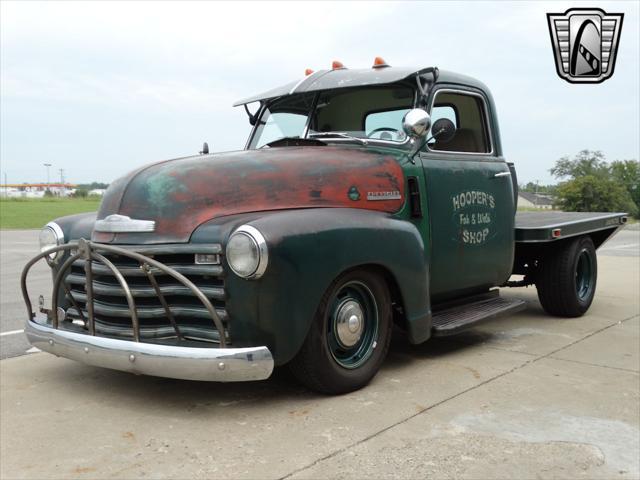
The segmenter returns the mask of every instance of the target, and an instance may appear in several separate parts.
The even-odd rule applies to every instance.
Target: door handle
[[[511,172],[509,171],[504,171],[506,172],[502,172],[496,173],[493,177],[493,178],[497,178],[511,176]]]

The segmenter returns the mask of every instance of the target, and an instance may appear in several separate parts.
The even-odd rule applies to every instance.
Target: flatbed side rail
[[[627,222],[629,215],[625,213],[591,212],[568,212],[551,211],[547,212],[518,212],[516,216],[515,233],[515,242],[520,243],[540,243],[554,241],[570,237],[592,233],[605,230],[616,230],[623,227]]]
[[[172,277],[186,287],[198,298],[209,314],[215,327],[219,333],[219,348],[225,348],[229,339],[228,334],[225,330],[223,322],[209,299],[195,284],[182,274],[162,263],[132,250],[105,244],[99,244],[83,239],[45,250],[29,261],[25,266],[21,275],[21,290],[26,305],[29,321],[36,317],[28,292],[27,281],[29,270],[40,260],[45,259],[53,270],[54,266],[49,259],[50,254],[63,251],[70,251],[71,255],[61,265],[54,278],[50,318],[53,329],[59,329],[58,293],[62,285],[71,302],[75,305],[91,336],[96,336],[94,309],[94,305],[92,264],[94,260],[108,268],[117,280],[125,294],[131,319],[134,342],[140,342],[140,327],[134,297],[125,278],[115,265],[101,253],[109,253],[128,257],[138,262],[139,266],[146,275],[155,291],[179,340],[183,338],[177,323],[166,300],[161,292],[152,270],[153,267]],[[64,279],[73,262],[79,259],[85,259],[85,264],[87,307],[87,319],[84,318],[81,309],[77,307],[73,298],[70,294]]]

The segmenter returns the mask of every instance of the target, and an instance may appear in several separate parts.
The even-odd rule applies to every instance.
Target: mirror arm
[[[436,139],[437,136],[445,130],[441,129],[437,132],[431,132],[433,133],[428,139],[425,135],[424,140],[413,152],[412,152],[410,156],[410,160],[415,164],[414,158],[417,153],[424,148],[424,146],[428,144],[428,142],[434,139]]]
[[[426,110],[428,97],[433,87],[437,81],[439,76],[439,71],[438,67],[430,67],[419,71],[416,75],[416,81],[420,94],[419,103],[421,103]],[[425,86],[421,80],[421,76],[425,75],[430,73],[433,77],[432,81],[427,81]]]
[[[255,126],[255,124],[257,120],[257,114],[259,111],[252,115],[248,108],[247,104],[244,104],[243,106],[249,118],[249,122],[251,126]]]
[[[428,141],[426,136],[424,136],[419,139],[415,139],[414,142],[414,147],[412,152],[410,153],[409,158],[412,163],[415,164],[415,156],[423,149],[427,142]]]

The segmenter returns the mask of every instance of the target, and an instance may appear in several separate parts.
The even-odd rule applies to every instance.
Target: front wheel
[[[291,370],[301,383],[313,390],[328,394],[339,394],[356,390],[366,385],[378,371],[387,353],[390,344],[392,323],[391,299],[386,283],[381,276],[371,271],[362,269],[350,272],[338,278],[329,286],[322,299],[302,348],[289,365]]]
[[[539,299],[546,312],[553,315],[568,317],[577,317],[583,315],[591,305],[595,293],[597,277],[597,259],[594,244],[590,237],[584,236],[559,246],[559,248],[543,259],[540,272],[536,281]]]

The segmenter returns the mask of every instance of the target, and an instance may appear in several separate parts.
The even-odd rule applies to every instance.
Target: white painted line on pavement
[[[18,334],[24,333],[24,330],[22,329],[18,330],[15,330],[3,332],[0,333],[0,337]]]
[[[31,347],[31,348],[25,351],[25,353],[29,354],[32,353],[37,353],[42,351],[36,347]]]

